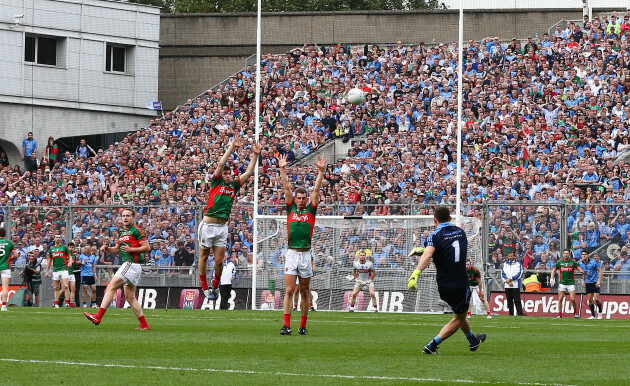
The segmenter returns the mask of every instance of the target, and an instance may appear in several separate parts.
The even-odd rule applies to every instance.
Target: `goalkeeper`
[[[356,298],[358,293],[365,289],[369,291],[371,297],[375,312],[378,312],[378,303],[375,296],[375,292],[373,280],[375,276],[375,272],[372,261],[368,261],[366,252],[363,250],[358,251],[359,259],[354,261],[353,266],[353,273],[355,284],[348,309],[349,313],[355,311]]]
[[[428,237],[426,249],[416,248],[410,252],[410,256],[416,256],[421,255],[416,269],[408,280],[408,288],[416,291],[418,278],[421,273],[427,266],[432,258],[436,268],[436,279],[440,298],[452,308],[453,318],[445,325],[437,336],[423,348],[422,352],[426,354],[438,354],[438,345],[448,338],[460,329],[465,335],[468,341],[470,351],[476,351],[480,344],[486,340],[486,334],[473,335],[467,316],[471,293],[466,270],[467,238],[465,232],[460,228],[451,224],[450,210],[445,205],[435,208],[434,215],[435,231]]]

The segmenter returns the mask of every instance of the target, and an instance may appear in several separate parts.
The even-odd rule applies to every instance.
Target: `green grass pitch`
[[[293,336],[281,336],[282,315],[281,311],[239,311],[149,310],[145,312],[152,331],[135,331],[138,323],[131,310],[109,309],[100,326],[94,326],[82,315],[83,309],[47,309],[11,308],[9,312],[0,314],[3,333],[0,360],[0,383],[5,384],[243,384],[443,384],[466,383],[549,384],[626,384],[630,378],[628,320],[555,319],[531,317],[497,317],[491,320],[476,315],[470,320],[475,333],[488,333],[487,341],[475,352],[469,352],[465,338],[460,331],[440,346],[441,355],[422,355],[420,350],[449,319],[450,315],[347,313],[314,312],[309,315],[308,336],[297,335],[298,314],[293,315]]]

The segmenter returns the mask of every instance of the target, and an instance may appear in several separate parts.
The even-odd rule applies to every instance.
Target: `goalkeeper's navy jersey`
[[[465,232],[460,228],[451,224],[449,221],[438,225],[436,229],[429,237],[427,241],[427,246],[432,246],[436,249],[433,255],[433,261],[437,269],[436,279],[439,286],[456,287],[468,287],[468,277],[466,269],[467,247],[467,238]]]

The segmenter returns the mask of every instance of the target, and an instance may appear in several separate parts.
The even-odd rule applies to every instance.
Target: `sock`
[[[470,311],[466,314],[469,316],[471,316],[471,312]]]
[[[6,302],[4,301],[2,301],[1,304],[1,306],[6,306]]]
[[[310,307],[313,307],[313,303],[311,301],[310,303]]]
[[[202,274],[199,275],[200,279],[201,286],[204,291],[208,289],[207,279],[206,275]]]
[[[488,310],[487,315],[490,316],[491,314],[490,310],[489,312]]]
[[[59,301],[54,301],[54,305],[59,305]]]
[[[294,302],[293,308],[296,308],[297,310],[298,305],[295,303]]]
[[[469,334],[465,334],[465,335],[469,342],[469,344],[473,344],[477,343],[477,340],[472,330],[471,330]]]
[[[595,305],[591,303],[590,305],[589,303],[589,306],[592,316],[595,316]]]
[[[68,305],[70,304],[69,300],[65,300],[65,304]]]
[[[141,327],[149,327],[149,325],[147,323],[144,315],[142,315],[142,316],[138,318]]]
[[[97,320],[101,320],[103,316],[107,310],[107,309],[100,307],[95,317]]]
[[[73,307],[75,306],[74,302],[70,302],[70,306]]]
[[[598,311],[600,313],[602,313],[603,309],[602,311],[602,303],[599,301],[595,302],[597,303]]]
[[[290,327],[291,323],[291,314],[284,314],[284,325],[288,327]]]
[[[215,277],[212,281],[212,287],[216,289],[217,288],[219,287],[220,282],[220,278],[216,276],[216,274],[215,273]]]
[[[433,350],[437,349],[438,345],[442,343],[444,341],[438,337],[440,336],[436,336],[431,342],[429,342],[428,346]]]
[[[306,326],[307,318],[307,316],[301,316],[300,321],[300,328],[302,328]]]

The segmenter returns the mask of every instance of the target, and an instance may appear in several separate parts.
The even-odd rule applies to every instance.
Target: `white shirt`
[[[231,285],[235,275],[235,265],[231,262],[233,261],[229,261],[228,263],[224,265],[221,277],[220,284],[221,285]]]

